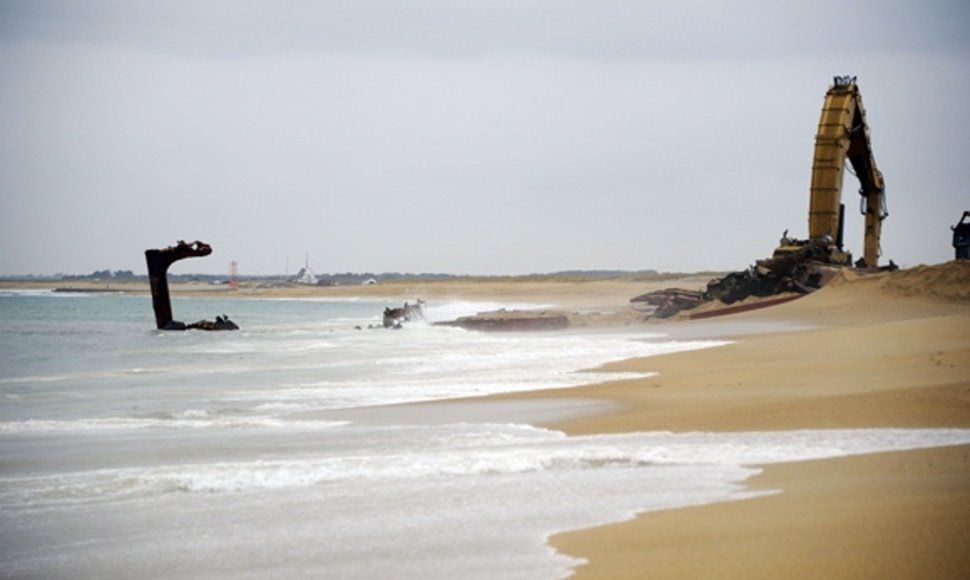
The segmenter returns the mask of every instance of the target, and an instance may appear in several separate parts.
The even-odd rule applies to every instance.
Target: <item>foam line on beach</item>
[[[526,425],[505,424],[397,425],[362,428],[341,426],[335,423],[326,427],[338,429],[334,436],[386,442],[365,455],[358,447],[350,456],[334,451],[341,446],[334,442],[326,453],[306,454],[280,458],[104,469],[42,476],[25,475],[0,479],[0,496],[26,503],[72,501],[87,497],[101,501],[113,493],[122,497],[177,492],[227,493],[271,489],[291,489],[325,484],[418,482],[441,477],[459,478],[455,484],[470,476],[557,473],[576,475],[589,471],[646,470],[667,466],[694,467],[710,466],[741,467],[970,443],[970,429],[906,429],[816,430],[738,433],[677,433],[655,432],[569,437],[559,432]],[[644,506],[629,506],[632,511],[643,511]],[[409,442],[395,446],[392,441]]]

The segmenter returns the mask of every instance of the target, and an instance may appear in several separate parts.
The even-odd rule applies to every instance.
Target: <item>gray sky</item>
[[[179,264],[172,271],[223,273],[235,259],[242,274],[296,272],[308,254],[314,271],[380,271],[510,274],[575,269],[737,270],[772,252],[783,230],[805,238],[812,149],[822,101],[833,75],[857,75],[867,109],[877,161],[885,176],[890,216],[884,224],[883,257],[907,266],[952,259],[949,228],[970,205],[970,8],[965,1],[567,1],[407,1],[57,2],[0,0],[0,275],[82,273],[105,268],[145,272],[143,250],[201,238],[214,246],[213,256]],[[861,256],[862,228],[855,177],[847,175],[842,196],[849,210],[846,245]]]

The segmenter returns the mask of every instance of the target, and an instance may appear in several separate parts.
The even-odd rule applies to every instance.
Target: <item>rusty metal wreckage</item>
[[[210,245],[200,241],[188,243],[183,240],[179,240],[176,245],[161,249],[149,249],[145,251],[157,330],[186,330],[190,329],[209,330],[239,330],[238,326],[225,315],[216,316],[215,321],[203,320],[188,324],[173,319],[167,276],[167,270],[175,262],[185,258],[206,256],[212,253],[212,249]]]

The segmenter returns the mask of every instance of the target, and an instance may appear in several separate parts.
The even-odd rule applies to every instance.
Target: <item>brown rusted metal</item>
[[[654,291],[632,298],[630,302],[636,310],[647,313],[651,316],[657,318],[667,318],[682,310],[692,309],[704,302],[703,292],[674,288],[669,288],[662,290]]]
[[[239,328],[224,315],[216,317],[215,322],[205,320],[187,325],[173,319],[171,304],[167,280],[167,270],[175,262],[185,258],[206,256],[212,253],[212,249],[210,245],[200,241],[188,243],[180,239],[176,245],[161,249],[149,249],[145,252],[157,329],[162,330],[185,330],[191,328],[207,330],[235,330]]]
[[[502,331],[516,332],[525,331],[547,331],[564,329],[569,327],[569,319],[565,314],[554,312],[545,312],[506,310],[493,312],[481,313],[469,316],[464,316],[452,321],[442,322],[436,322],[435,325],[457,327],[469,330],[497,332]]]
[[[703,319],[749,311],[785,303],[803,297],[803,294],[794,294],[760,301],[752,303],[734,305],[703,312],[691,313],[689,319]]]

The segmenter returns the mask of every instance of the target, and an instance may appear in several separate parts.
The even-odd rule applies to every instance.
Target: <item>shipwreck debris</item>
[[[200,241],[196,241],[190,244],[180,239],[176,245],[161,249],[149,249],[145,252],[157,329],[162,330],[185,330],[189,329],[212,330],[238,330],[238,326],[225,315],[217,316],[215,321],[204,320],[189,324],[174,320],[172,311],[167,279],[167,269],[175,262],[185,258],[206,256],[212,253],[212,246]]]
[[[569,319],[565,314],[554,312],[545,312],[510,310],[503,310],[481,313],[473,315],[460,317],[452,321],[440,322],[436,325],[459,327],[467,330],[488,331],[532,331],[561,330],[569,327]]]
[[[668,318],[684,310],[691,310],[703,304],[718,302],[725,306],[735,305],[749,298],[766,299],[736,307],[720,309],[690,317],[699,318],[744,311],[782,303],[812,292],[824,286],[841,270],[850,267],[834,262],[831,256],[832,248],[827,240],[793,241],[783,235],[783,240],[787,242],[783,251],[776,251],[771,258],[759,260],[747,269],[730,273],[710,281],[703,292],[678,289],[669,289],[652,292],[631,299],[631,303],[635,309],[643,311],[656,318]],[[856,267],[851,270],[861,274],[897,270],[898,266],[891,259],[888,265],[876,268]]]
[[[240,328],[224,314],[220,316],[216,316],[215,321],[203,320],[192,323],[184,326],[187,329],[194,329],[214,331],[219,330],[237,330]]]
[[[704,296],[702,292],[675,288],[662,289],[634,297],[630,301],[635,310],[641,311],[657,318],[667,318],[682,310],[694,308],[704,302]]]
[[[710,318],[744,312],[781,304],[795,300],[804,296],[800,294],[788,294],[776,297],[759,300],[752,302],[736,303],[730,306],[726,306],[698,312],[691,312],[688,317],[692,320]]]
[[[425,302],[419,299],[415,304],[405,302],[403,306],[398,308],[385,308],[383,315],[383,328],[393,328],[397,329],[402,328],[403,323],[407,322],[423,320],[425,319],[423,308]]]
[[[756,261],[755,265],[744,271],[734,272],[722,278],[713,280],[708,285],[705,294],[705,300],[718,300],[729,305],[749,297],[770,297],[789,293],[808,294],[824,286],[840,271],[845,268],[863,274],[898,270],[898,266],[891,260],[885,266],[867,267],[863,260],[852,268],[833,259],[833,249],[826,239],[805,241],[790,241],[790,245],[781,250],[777,250],[771,258]]]
[[[830,246],[824,242],[809,241],[802,243],[787,253],[776,252],[772,258],[757,260],[754,266],[742,271],[733,272],[723,277],[710,281],[704,294],[707,300],[718,300],[729,305],[749,297],[767,297],[791,292],[806,294],[818,289],[842,267],[832,264],[829,258]]]

